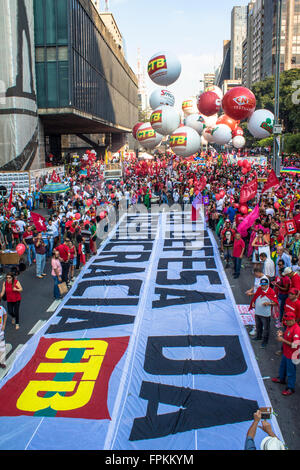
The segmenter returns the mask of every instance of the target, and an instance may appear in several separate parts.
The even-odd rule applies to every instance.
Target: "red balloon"
[[[114,199],[115,198],[115,194],[111,194],[111,198]]]
[[[242,168],[242,172],[244,175],[248,173],[248,168],[244,167]]]
[[[224,190],[221,190],[219,194],[220,194],[220,195],[222,199],[225,195],[226,194]]]
[[[220,194],[216,194],[215,197],[218,202],[221,198],[221,195]]]
[[[75,215],[75,219],[79,220],[81,218],[81,214],[80,213],[76,213]]]
[[[91,206],[93,202],[92,199],[88,199],[87,202],[87,206],[90,207]]]
[[[274,208],[278,210],[280,207],[280,205],[277,201],[274,205]]]
[[[244,180],[244,177],[240,177],[240,179],[243,183]]]
[[[201,94],[198,100],[197,105],[198,109],[200,113],[205,115],[206,116],[211,116],[215,114],[220,110],[221,106],[221,100],[217,94],[213,92],[208,91]]]
[[[244,134],[244,132],[242,128],[238,126],[232,131],[232,136],[233,138],[237,136],[243,136]]]
[[[108,185],[108,189],[110,190],[114,187],[112,185]]]
[[[102,219],[106,217],[106,213],[104,211],[100,213],[100,218]]]
[[[249,164],[247,160],[243,160],[242,165],[245,169],[248,165]]]
[[[26,249],[25,245],[21,243],[16,246],[16,250],[17,254],[21,256],[22,255],[23,255]]]
[[[243,205],[239,207],[239,209],[242,214],[247,214],[248,212],[248,207]]]
[[[255,95],[247,88],[238,86],[229,90],[224,96],[222,102],[222,107],[225,113],[226,114],[233,119],[238,120],[242,120],[248,118],[255,110],[256,104],[256,100]]]
[[[139,129],[144,123],[140,122],[138,123],[134,126],[132,130],[132,134],[135,140],[136,139],[137,141],[137,133]]]
[[[241,167],[243,166],[243,161],[241,160],[238,161],[238,166]]]
[[[232,131],[237,127],[237,121],[224,114],[220,116],[216,122],[216,124],[224,124],[230,127]]]

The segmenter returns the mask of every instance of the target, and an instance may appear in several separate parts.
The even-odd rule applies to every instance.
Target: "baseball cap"
[[[260,280],[260,285],[268,285],[269,283],[268,279],[264,278]]]
[[[283,275],[285,276],[292,273],[293,271],[291,267],[289,267],[285,268],[285,270],[283,271]]]
[[[295,320],[296,316],[293,312],[288,312],[290,313],[285,313],[283,317],[283,319],[284,321]]]
[[[273,437],[267,436],[262,440],[260,448],[262,449],[260,450],[285,450],[285,447],[283,443],[277,437]]]

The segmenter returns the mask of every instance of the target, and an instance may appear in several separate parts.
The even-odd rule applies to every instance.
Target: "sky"
[[[146,68],[150,57],[160,51],[171,51],[176,54],[182,64],[182,71],[178,80],[167,88],[176,96],[176,108],[180,109],[182,101],[198,94],[202,86],[200,82],[203,78],[203,74],[213,72],[222,63],[223,49],[223,39],[230,39],[231,13],[233,6],[247,5],[249,0],[151,0],[109,0],[109,7],[114,16],[125,41],[127,60],[133,71],[137,73],[137,64],[138,48],[140,48],[143,67],[146,71],[146,83],[149,94],[157,87],[148,77]]]

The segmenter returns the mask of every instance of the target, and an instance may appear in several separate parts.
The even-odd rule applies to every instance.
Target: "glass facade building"
[[[137,79],[113,40],[101,19],[98,12],[90,0],[34,0],[36,65],[38,109],[71,108],[107,126],[111,126],[121,130],[131,129],[137,118]]]

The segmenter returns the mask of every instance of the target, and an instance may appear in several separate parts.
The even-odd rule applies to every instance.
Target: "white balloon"
[[[141,126],[140,127],[137,132],[137,139],[143,148],[151,150],[152,149],[153,149],[160,144],[163,138],[163,136],[156,132],[152,127],[149,121]]]
[[[221,88],[218,87],[214,85],[210,85],[212,86],[208,86],[205,90],[205,92],[210,91],[216,93],[220,99],[223,99],[223,93],[221,89]]]
[[[165,51],[156,53],[152,56],[148,63],[148,74],[151,80],[158,85],[163,86],[168,86],[175,82],[179,77],[181,73],[181,64],[177,57],[172,53]]]
[[[204,127],[205,129],[206,122],[203,116],[204,115],[202,115],[198,113],[194,113],[196,114],[192,114],[186,117],[184,121],[185,126],[186,126],[190,127],[194,129],[200,134],[202,134]]]
[[[197,106],[196,99],[192,97],[182,102],[182,109],[184,113],[185,117],[186,116],[197,113]]]
[[[160,106],[165,105],[171,106],[173,107],[175,103],[175,98],[173,94],[168,90],[164,89],[157,89],[152,92],[152,93],[149,99],[149,102],[150,106],[153,110]]]
[[[212,127],[213,129],[216,125],[216,122],[218,118],[218,114],[214,114],[216,115],[208,116],[204,116],[203,114],[204,120],[205,118],[205,123],[207,127]]]
[[[239,149],[244,147],[246,143],[244,136],[238,135],[232,139],[232,143],[235,148]]]
[[[275,117],[273,113],[269,111],[264,109],[260,109],[255,111],[251,116],[248,121],[248,129],[251,134],[256,138],[261,139],[269,137],[273,134],[273,130],[274,120]]]
[[[230,127],[224,124],[218,124],[212,131],[212,135],[215,143],[221,145],[227,144],[232,138],[232,132]]]
[[[212,134],[213,128],[211,127],[206,127],[203,132],[203,134],[202,134],[204,139],[209,143],[214,143],[214,138]]]
[[[169,135],[180,126],[180,115],[173,107],[167,106],[160,106],[153,111],[150,117],[150,123],[153,129],[160,134],[165,135]]]
[[[186,157],[190,156],[197,152],[200,148],[201,144],[201,140],[200,136],[197,131],[187,126],[183,126],[174,131],[170,138],[170,146],[174,153],[179,156]]]

